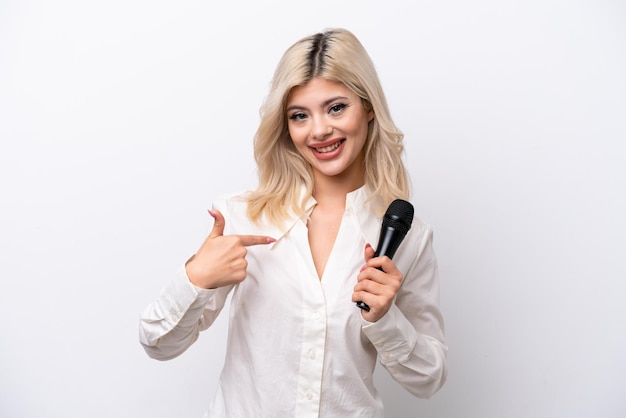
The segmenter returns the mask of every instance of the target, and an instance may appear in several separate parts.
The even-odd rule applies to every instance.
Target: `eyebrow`
[[[349,98],[344,96],[336,96],[327,100],[322,103],[321,107],[325,107],[332,103],[333,102],[339,100],[349,100]],[[287,108],[286,111],[297,110],[306,110],[306,107],[297,105],[292,105]]]

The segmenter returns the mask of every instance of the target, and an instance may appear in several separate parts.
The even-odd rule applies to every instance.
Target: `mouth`
[[[337,149],[338,147],[346,140],[342,139],[338,141],[331,144],[327,146],[321,147],[311,147],[317,152],[322,154],[331,152]]]

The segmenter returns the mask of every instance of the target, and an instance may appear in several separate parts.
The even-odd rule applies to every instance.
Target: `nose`
[[[313,138],[319,140],[324,139],[329,136],[332,132],[332,127],[324,117],[317,117],[313,119],[312,134]]]

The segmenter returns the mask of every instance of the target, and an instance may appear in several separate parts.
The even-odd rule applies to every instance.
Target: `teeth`
[[[329,146],[321,148],[315,148],[317,152],[321,153],[325,153],[330,152],[338,148],[341,143],[341,141],[339,141]]]

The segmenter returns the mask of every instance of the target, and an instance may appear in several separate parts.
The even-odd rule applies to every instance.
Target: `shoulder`
[[[395,259],[396,263],[401,270],[407,272],[412,265],[424,263],[428,264],[436,260],[432,250],[433,230],[430,224],[426,222],[417,216],[414,216],[412,225],[399,248]]]
[[[412,232],[419,237],[421,237],[432,234],[432,226],[422,218],[416,214],[414,216],[410,231],[414,231]]]
[[[223,215],[225,219],[225,233],[235,233],[243,229],[247,229],[251,222],[247,214],[247,197],[250,191],[240,191],[232,193],[219,195],[213,202],[212,207],[220,211]]]
[[[213,202],[213,207],[221,211],[236,211],[247,208],[247,204],[248,198],[250,191],[239,191],[237,192],[219,195]]]
[[[213,208],[218,210],[224,215],[225,221],[225,234],[250,234],[259,235],[278,236],[279,232],[264,219],[257,222],[252,221],[248,215],[248,201],[251,191],[247,190],[233,193],[220,195],[213,201]]]
[[[433,230],[430,224],[426,222],[422,219],[417,216],[415,216],[413,220],[412,226],[407,235],[410,236],[411,241],[417,246],[417,253],[421,254],[426,246],[432,241],[433,235]]]

